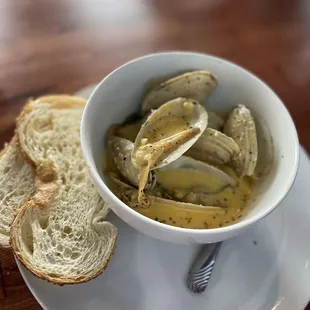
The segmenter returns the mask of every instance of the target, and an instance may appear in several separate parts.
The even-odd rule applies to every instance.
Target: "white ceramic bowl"
[[[263,82],[251,73],[232,63],[219,58],[203,54],[184,52],[167,52],[144,56],[127,63],[114,71],[102,80],[90,97],[84,112],[81,127],[81,140],[83,153],[92,178],[101,195],[119,217],[136,229],[150,236],[166,241],[180,243],[207,243],[221,241],[239,234],[275,209],[288,192],[294,181],[297,170],[299,154],[299,148],[298,137],[292,120],[284,105],[274,92]],[[134,211],[117,198],[110,190],[105,182],[105,177],[102,171],[105,135],[109,127],[113,124],[122,122],[127,116],[139,110],[146,83],[152,80],[191,70],[207,70],[212,72],[219,82],[217,88],[208,101],[208,107],[216,111],[228,111],[238,103],[245,103],[250,109],[259,125],[266,125],[272,136],[274,148],[274,162],[270,173],[264,179],[260,186],[260,193],[247,214],[240,222],[222,228],[203,230],[187,229],[169,226],[150,219]]]

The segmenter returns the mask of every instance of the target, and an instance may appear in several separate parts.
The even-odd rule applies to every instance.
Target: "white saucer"
[[[44,309],[89,310],[103,309],[110,310],[186,310],[190,309],[203,310],[303,310],[310,299],[310,249],[308,242],[310,231],[310,192],[309,188],[310,178],[310,161],[305,151],[301,149],[299,170],[295,183],[287,197],[273,213],[242,235],[224,242],[222,247],[207,291],[200,295],[191,294],[185,284],[185,276],[198,250],[198,245],[176,245],[156,240],[139,233],[112,214],[109,219],[120,229],[116,252],[107,269],[102,275],[88,283],[72,286],[58,287],[35,277],[18,263],[19,268],[29,288],[37,300]]]

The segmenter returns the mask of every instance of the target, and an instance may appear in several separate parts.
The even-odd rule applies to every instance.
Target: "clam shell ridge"
[[[142,104],[142,113],[145,114],[152,110],[152,109],[156,109],[166,102],[179,97],[191,98],[201,104],[204,104],[208,96],[217,86],[217,82],[213,75],[210,72],[201,70],[202,71],[195,71],[189,72],[182,74],[163,82],[153,89],[146,95]]]
[[[211,128],[207,128],[201,136],[197,141],[188,151],[186,155],[194,158],[201,161],[207,162],[214,165],[224,165],[229,163],[232,159],[234,155],[239,153],[240,151],[239,147],[235,141],[230,137],[226,135],[219,131],[215,130]]]
[[[233,138],[240,148],[240,152],[234,156],[234,164],[236,168],[236,171],[240,177],[247,176],[252,176],[254,172],[256,166],[258,155],[258,149],[256,129],[255,123],[250,111],[250,110],[241,104],[234,108],[228,117],[224,127],[224,133]]]

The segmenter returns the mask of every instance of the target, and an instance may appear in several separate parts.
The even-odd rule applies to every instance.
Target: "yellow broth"
[[[239,182],[236,188],[229,187],[225,189],[219,194],[211,194],[207,196],[208,206],[222,206],[221,212],[215,211],[204,212],[199,208],[189,211],[183,208],[173,207],[170,202],[165,204],[165,200],[151,204],[150,208],[140,207],[134,207],[133,209],[141,214],[159,222],[178,227],[202,229],[211,228],[215,228],[229,225],[235,221],[242,217],[251,198],[251,179],[247,178],[239,179],[233,169],[228,166],[222,166],[221,169]],[[187,188],[206,188],[212,191],[218,190],[220,184],[217,178],[211,176],[206,178],[204,174],[199,171],[191,171],[190,173],[185,171],[162,171],[156,170],[157,182],[164,188],[176,195],[184,196]],[[113,129],[113,134],[134,142],[137,135],[142,125],[142,121],[138,121],[129,125],[118,126]],[[117,179],[122,179],[110,154],[107,151],[104,156],[104,171],[108,174],[113,174]],[[188,124],[175,120],[179,123],[170,127],[175,128],[180,126],[185,128]],[[160,136],[153,137],[153,139],[160,138]],[[117,195],[113,187],[111,187],[115,194]],[[163,135],[168,136],[167,131]],[[169,131],[169,135],[174,134]]]
[[[140,208],[140,207],[133,209],[143,215],[148,217],[159,222],[178,227],[199,229],[214,228],[222,227],[228,225],[242,216],[242,209],[230,209],[228,208],[223,210],[224,213],[215,211],[208,214],[199,210],[191,211],[181,210],[177,208],[169,208],[164,204],[153,203],[149,208]]]
[[[206,177],[206,174],[199,171],[190,170],[158,171],[156,173],[158,183],[175,197],[185,202],[193,202],[185,198],[190,188],[197,188],[208,191],[215,192],[214,194],[204,194],[204,201],[199,201],[199,203],[208,206],[217,206],[222,208],[223,213],[216,212],[208,214],[203,214],[200,212],[178,212],[170,209],[166,209],[162,206],[156,206],[156,208],[144,210],[136,210],[139,212],[153,219],[175,226],[190,228],[213,228],[226,226],[240,218],[243,212],[246,207],[251,195],[251,183],[248,178],[238,179],[232,168],[225,167],[226,172],[238,181],[236,188],[228,187],[221,190],[221,184],[216,177],[210,176]]]
[[[141,214],[159,222],[178,227],[202,229],[210,228],[214,228],[226,226],[241,218],[247,206],[251,196],[251,182],[249,178],[238,179],[234,171],[229,167],[220,167],[227,173],[239,181],[236,188],[226,188],[221,193],[207,196],[210,201],[209,205],[218,206],[223,206],[220,211],[204,210],[198,208],[189,211],[183,208],[174,207],[169,200],[166,204],[164,200],[151,204],[148,208],[142,207],[133,207],[133,209]],[[185,173],[180,174],[173,172],[167,176],[166,171],[156,171],[158,183],[170,189],[174,187],[178,189],[196,186],[200,188],[207,187],[205,188],[217,190],[219,185],[217,181],[213,178],[202,178],[202,173],[200,174],[195,172],[195,181]],[[114,162],[109,153],[105,153],[104,160],[104,171],[108,174],[113,174],[117,179],[122,179],[120,174],[117,169]],[[118,197],[119,195],[112,186],[111,189]],[[138,195],[138,189],[134,189],[136,192]]]
[[[133,209],[143,215],[148,217],[159,222],[174,226],[186,228],[192,228],[201,229],[217,227],[225,225],[225,221],[227,220],[226,226],[231,221],[230,218],[236,213],[228,211],[226,214],[226,210],[214,210],[205,209],[202,207],[188,211],[185,209],[174,206],[170,203],[164,203],[165,199],[160,202],[155,202],[151,204],[149,208],[144,208],[138,207]]]
[[[153,131],[151,130],[149,131],[149,135],[147,136],[148,142],[155,142],[165,138],[170,137],[181,132],[182,131],[189,129],[189,124],[182,118],[177,117],[172,115],[168,117],[163,117],[157,120],[156,123],[156,127]]]

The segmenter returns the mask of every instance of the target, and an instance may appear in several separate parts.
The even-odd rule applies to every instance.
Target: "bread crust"
[[[5,154],[8,149],[9,145],[14,144],[16,143],[17,145],[17,137],[15,133],[14,135],[11,139],[10,142],[8,142],[4,143],[4,145],[2,149],[0,151],[0,160],[1,158],[4,154]]]
[[[9,143],[5,143],[3,148],[0,152],[0,159],[1,159],[3,155],[7,152],[8,148],[8,146],[12,143],[16,143],[16,138],[15,134]],[[10,243],[8,244],[0,244],[0,249],[9,249],[11,248]]]
[[[84,283],[89,281],[99,276],[107,268],[110,261],[115,252],[116,249],[117,235],[113,242],[113,246],[110,252],[108,257],[102,267],[99,271],[90,276],[85,277],[79,276],[81,277],[75,277],[64,279],[60,279],[51,277],[38,271],[31,266],[24,258],[22,254],[20,253],[19,248],[17,241],[13,236],[14,232],[14,225],[18,225],[18,221],[24,216],[27,208],[30,207],[36,207],[36,205],[27,205],[28,203],[32,204],[33,202],[30,201],[23,204],[19,211],[16,215],[11,225],[10,236],[11,234],[10,240],[10,244],[14,251],[15,257],[21,262],[23,266],[39,278],[40,278],[54,284],[61,286],[71,284],[75,284]]]
[[[33,267],[21,252],[20,249],[19,239],[17,238],[18,230],[29,208],[48,208],[58,188],[57,181],[57,172],[52,163],[39,163],[32,159],[25,151],[19,137],[19,130],[17,130],[16,140],[19,145],[23,155],[27,162],[35,169],[36,173],[35,181],[36,191],[34,195],[27,201],[22,204],[10,226],[10,244],[17,259],[30,271],[35,275],[42,279],[58,285],[75,284],[87,282],[101,274],[107,267],[109,262],[115,251],[117,238],[117,229],[111,224],[115,229],[115,235],[114,233],[110,252],[104,260],[102,265],[99,270],[92,275],[62,278],[53,277],[43,273]],[[41,97],[36,100],[28,100],[17,121],[17,129],[20,127],[26,116],[33,111],[34,105],[41,103],[48,103],[52,109],[57,109],[80,108],[85,106],[85,100],[81,98],[64,95],[62,96],[47,96]]]

